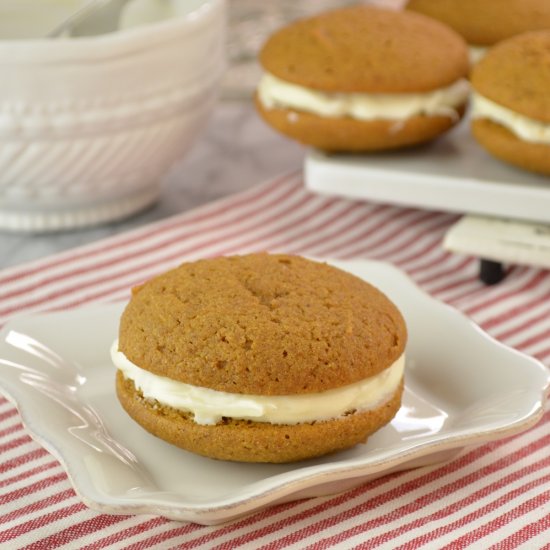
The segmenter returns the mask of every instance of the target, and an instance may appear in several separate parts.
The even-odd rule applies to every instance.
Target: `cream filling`
[[[333,419],[354,411],[364,411],[375,407],[391,397],[398,388],[403,377],[405,361],[404,354],[392,365],[377,375],[350,385],[318,393],[277,396],[268,396],[228,393],[191,385],[153,374],[135,365],[118,349],[118,341],[114,341],[111,350],[111,355],[114,365],[121,370],[125,378],[132,380],[136,388],[140,390],[145,398],[156,400],[161,404],[192,413],[197,424],[214,425],[224,417],[276,424],[293,424]]]
[[[483,46],[479,46],[469,45],[469,55],[470,65],[472,66],[476,64],[486,55],[488,48]]]
[[[507,108],[494,102],[479,94],[474,92],[472,98],[472,103],[471,116],[475,119],[488,119],[503,126],[523,140],[535,143],[550,144],[550,123],[545,123],[528,117]]]
[[[290,108],[326,117],[349,117],[360,120],[374,120],[378,119],[403,120],[418,115],[458,117],[457,109],[466,103],[470,89],[469,82],[465,79],[460,79],[449,86],[424,93],[377,94],[357,93],[328,93],[300,86],[280,79],[266,72],[261,79],[257,89],[259,100],[266,109],[281,108]]]

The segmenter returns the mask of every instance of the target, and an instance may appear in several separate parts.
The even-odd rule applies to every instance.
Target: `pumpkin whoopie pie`
[[[435,20],[419,14],[360,5],[323,13],[310,18],[298,20],[279,30],[267,40],[260,53],[260,61],[265,72],[258,86],[255,100],[258,111],[269,124],[287,136],[306,144],[328,151],[359,152],[400,148],[432,140],[455,125],[463,115],[469,92],[467,78],[469,63],[466,43],[456,32]]]
[[[408,0],[407,9],[432,17],[448,25],[464,37],[470,47],[471,60],[474,63],[480,60],[488,48],[503,40],[525,32],[537,30],[550,29],[550,2],[546,0]]]
[[[527,170],[550,175],[550,30],[525,33],[502,42],[493,47],[481,61],[474,67],[471,78],[473,90],[472,105],[472,129],[475,138],[487,151],[499,159]]]
[[[395,305],[380,291],[359,278],[334,267],[295,256],[254,254],[245,256],[223,257],[186,263],[135,288],[121,318],[118,343],[113,344],[112,357],[117,368],[116,387],[119,400],[130,416],[149,432],[177,446],[211,458],[249,462],[291,462],[352,447],[389,422],[399,409],[403,385],[404,351],[407,335],[404,320]]]

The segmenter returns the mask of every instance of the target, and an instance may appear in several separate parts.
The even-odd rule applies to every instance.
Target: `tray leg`
[[[481,281],[487,285],[492,285],[496,284],[500,282],[505,278],[506,274],[502,263],[494,261],[481,258],[480,260],[479,277]]]

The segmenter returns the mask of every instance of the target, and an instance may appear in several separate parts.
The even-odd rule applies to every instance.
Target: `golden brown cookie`
[[[466,59],[464,42],[445,26],[421,15],[360,5],[327,12],[311,18],[299,20],[278,31],[267,40],[260,53],[260,63],[266,71],[286,81],[327,92],[400,93],[426,92],[449,85],[465,75],[468,67]]]
[[[546,0],[409,0],[406,9],[432,17],[448,25],[464,37],[469,44],[481,46],[489,46],[518,34],[533,30],[550,29],[550,2]]]
[[[480,144],[498,158],[531,171],[550,175],[550,30],[531,32],[516,36],[494,46],[474,68],[471,79],[474,92],[472,116],[473,120],[472,126],[474,135]]]
[[[194,422],[191,414],[168,407],[162,407],[157,403],[143,398],[132,383],[119,372],[116,381],[117,396],[123,407],[130,416],[150,433],[176,446],[206,457],[229,461],[282,463],[297,461],[346,449],[365,442],[370,435],[386,424],[395,416],[401,405],[402,384],[387,400],[372,410],[345,415],[331,421],[314,422],[291,425],[273,424],[226,418],[216,425],[201,425]]]
[[[527,142],[520,139],[504,127],[489,120],[483,120],[479,119],[472,122],[472,132],[479,144],[483,146],[486,150],[499,159],[529,171],[550,175],[550,146],[546,144],[532,143]]]
[[[258,86],[256,104],[261,115],[267,122],[286,135],[303,143],[334,151],[368,151],[407,146],[432,139],[457,123],[464,109],[468,92],[465,78],[470,68],[465,41],[447,26],[422,15],[364,6],[356,6],[328,12],[311,18],[299,20],[280,30],[270,37],[260,52],[260,61],[266,73]],[[343,106],[334,107],[335,101],[346,102]]]
[[[225,257],[188,263],[155,278],[135,289],[121,319],[118,349],[148,377],[152,375],[238,397],[265,396],[313,396],[378,377],[385,380],[402,358],[407,337],[405,323],[396,306],[380,291],[357,277],[331,266],[295,256],[254,254],[245,256]],[[122,405],[137,422],[159,437],[199,454],[230,460],[281,462],[306,458],[352,446],[389,421],[399,407],[403,374],[396,375],[395,383],[366,410],[345,410],[338,417],[302,422],[298,419],[291,424],[248,420],[223,414],[213,426],[195,422],[194,414],[167,405],[143,392],[130,376],[119,372],[116,389]]]
[[[222,257],[183,264],[136,289],[121,318],[118,346],[130,361],[153,373],[186,383],[226,392],[272,395],[279,395],[316,392],[353,383],[376,374],[390,365],[404,352],[405,330],[399,311],[381,292],[361,279],[329,265],[294,256],[262,254]]]
[[[402,121],[377,120],[362,121],[347,117],[335,120],[305,112],[296,112],[290,117],[287,109],[274,108],[266,110],[256,96],[255,101],[258,110],[262,116],[271,126],[287,136],[327,152],[335,152],[344,151],[348,152],[381,151],[411,146],[432,140],[454,126],[457,122],[448,116],[414,116]],[[465,108],[461,107],[457,109],[458,117],[462,118]]]
[[[493,47],[488,54],[472,71],[471,80],[475,92],[501,105],[530,118],[550,124],[550,30],[527,33],[507,40]]]

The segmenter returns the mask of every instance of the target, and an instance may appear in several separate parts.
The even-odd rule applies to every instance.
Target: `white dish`
[[[309,152],[305,162],[305,184],[311,190],[322,194],[455,212],[480,214],[541,222],[549,222],[550,200],[550,178],[520,170],[494,159],[477,144],[470,133],[468,120],[464,120],[457,128],[430,144],[412,149],[368,155],[327,155],[314,149]]]
[[[289,465],[259,465],[222,462],[196,456],[165,443],[144,431],[123,412],[114,395],[114,369],[109,360],[109,347],[116,333],[122,305],[98,305],[81,309],[16,318],[7,325],[0,336],[0,384],[17,405],[29,433],[61,461],[79,495],[91,508],[111,513],[147,513],[211,525],[232,519],[274,503],[342,491],[388,472],[446,460],[464,446],[502,437],[528,428],[541,418],[550,378],[544,365],[494,341],[458,312],[423,293],[400,270],[382,263],[366,261],[330,262],[363,278],[387,292],[404,313],[409,327],[408,362],[403,406],[393,422],[368,439],[368,443],[338,454]]]
[[[78,38],[0,40],[0,68],[2,76],[0,101],[0,230],[43,232],[95,225],[122,218],[145,208],[158,198],[164,176],[189,148],[200,132],[213,108],[225,66],[224,33],[225,25],[225,0],[172,0],[173,17],[128,29]],[[0,18],[24,24],[29,5],[21,10],[0,9]],[[46,16],[42,34],[57,24]],[[42,13],[51,9],[42,5]]]

